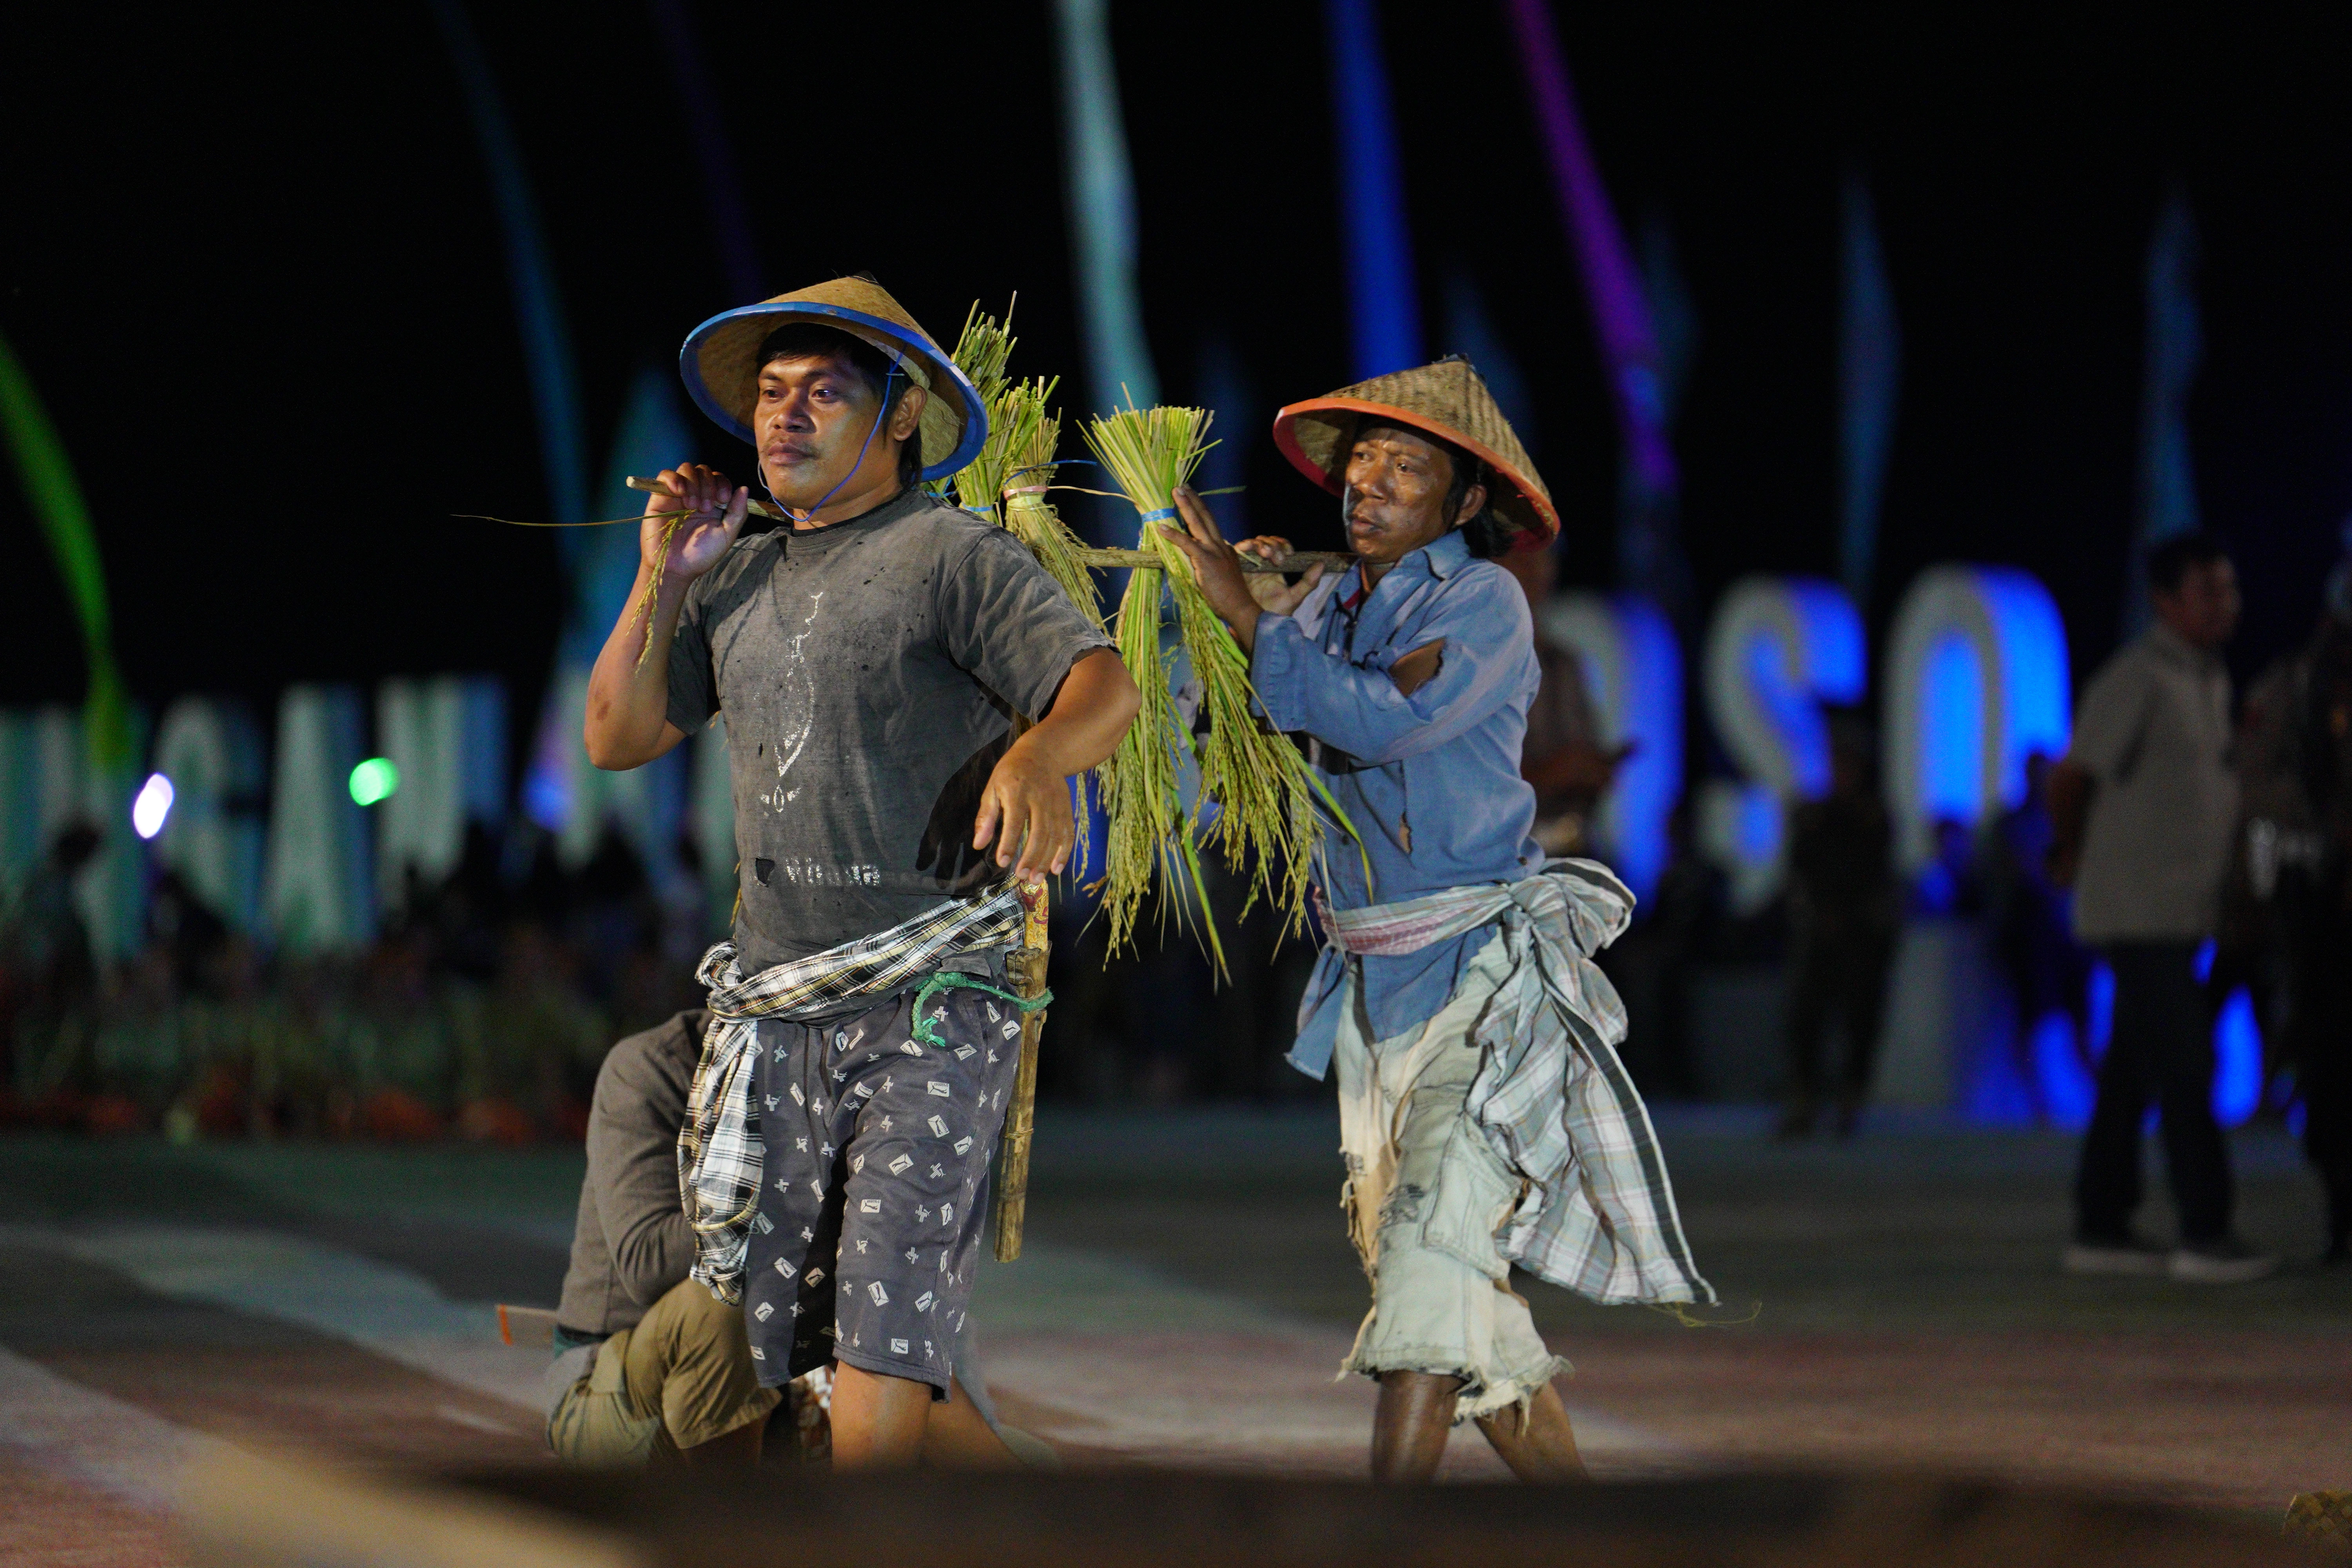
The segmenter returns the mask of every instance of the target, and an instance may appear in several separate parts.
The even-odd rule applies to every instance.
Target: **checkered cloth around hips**
[[[1466,886],[1398,903],[1319,913],[1330,944],[1349,954],[1403,955],[1491,924],[1499,926],[1513,967],[1475,1030],[1484,1058],[1465,1107],[1507,1163],[1530,1184],[1499,1243],[1504,1258],[1599,1302],[1714,1302],[1716,1292],[1695,1268],[1646,1109],[1614,1049],[1626,1036],[1626,1015],[1612,984],[1590,958],[1629,925],[1634,898],[1618,879],[1593,861],[1559,859],[1522,882]]]
[[[1023,932],[1024,910],[1017,890],[1009,887],[984,900],[947,903],[893,928],[743,978],[734,943],[721,942],[704,954],[696,976],[709,991],[709,1019],[677,1146],[680,1195],[697,1246],[690,1275],[726,1302],[740,1300],[745,1256],[758,1208],[764,1154],[755,1102],[756,1025],[762,1019],[798,1020],[821,1016],[864,998],[880,999],[924,978],[953,956],[1014,946]]]

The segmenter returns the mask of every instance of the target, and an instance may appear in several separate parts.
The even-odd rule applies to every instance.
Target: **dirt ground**
[[[2291,1258],[2278,1279],[2234,1289],[2068,1279],[2058,1271],[2072,1146],[2066,1138],[1908,1124],[1874,1126],[1852,1144],[1773,1145],[1752,1113],[1664,1110],[1659,1120],[1696,1256],[1726,1300],[1706,1328],[1636,1309],[1595,1309],[1538,1282],[1520,1281],[1548,1337],[1579,1369],[1567,1392],[1591,1470],[1607,1479],[1753,1467],[1929,1470],[2067,1482],[2273,1517],[2291,1493],[2352,1482],[2352,1271],[2315,1268],[2316,1194],[2283,1133],[2253,1131],[2236,1138],[2242,1231]],[[173,1478],[192,1455],[220,1443],[396,1468],[545,1463],[536,1408],[541,1358],[499,1345],[488,1303],[553,1304],[581,1171],[577,1152],[0,1140],[0,1562],[171,1563]],[[1071,1465],[1168,1464],[1343,1476],[1361,1474],[1372,1395],[1361,1380],[1334,1378],[1367,1297],[1337,1211],[1336,1121],[1328,1111],[1087,1114],[1042,1110],[1026,1257],[983,1271],[975,1300],[984,1367],[1005,1417],[1047,1439]],[[1448,1454],[1450,1479],[1495,1480],[1501,1468],[1466,1428]],[[2162,1235],[2168,1215],[2152,1152],[2147,1228]]]

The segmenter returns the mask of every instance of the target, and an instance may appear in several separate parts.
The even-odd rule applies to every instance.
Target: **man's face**
[[[2232,637],[2241,613],[2241,599],[2233,565],[2227,558],[2189,564],[2175,592],[2155,591],[2150,597],[2158,618],[2183,640],[2198,647],[2219,651]]]
[[[880,394],[845,355],[818,354],[772,360],[761,368],[752,430],[762,476],[772,495],[785,508],[797,510],[814,506],[858,465],[860,447],[865,447],[864,467],[879,474],[896,474],[899,447],[890,429],[871,432],[880,408]],[[922,394],[918,388],[905,398],[919,411]],[[912,423],[903,405],[893,425]]]
[[[1349,547],[1367,563],[1386,567],[1440,538],[1453,526],[1454,519],[1445,515],[1444,501],[1454,474],[1452,455],[1439,445],[1402,429],[1383,426],[1360,437],[1352,447],[1344,478],[1348,488],[1347,527]],[[1484,500],[1483,487],[1473,486],[1462,509],[1474,514]]]

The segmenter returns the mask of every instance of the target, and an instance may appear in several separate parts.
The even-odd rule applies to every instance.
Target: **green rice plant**
[[[1010,387],[1005,370],[1017,339],[1011,335],[1012,303],[1003,322],[981,313],[976,300],[970,310],[951,358],[977,391],[989,418],[989,434],[978,456],[964,468],[944,479],[933,481],[934,492],[944,498],[951,495],[963,509],[1000,521],[999,506],[1008,470],[1011,437],[1000,416],[1000,405]]]
[[[997,522],[1021,539],[1073,604],[1097,630],[1106,630],[1096,581],[1082,560],[1084,547],[1045,498],[1054,481],[1061,419],[1047,407],[1058,378],[1012,383],[1004,372],[1016,340],[1010,335],[1011,305],[1003,324],[981,313],[975,301],[957,343],[954,361],[985,398],[990,433],[973,461],[941,483],[963,509]],[[1073,869],[1082,880],[1087,871],[1088,835],[1079,834]],[[1096,799],[1103,800],[1108,788],[1107,766],[1092,781]]]
[[[1104,626],[1094,580],[1082,560],[1085,546],[1060,521],[1057,510],[1045,499],[1054,481],[1061,419],[1047,407],[1059,378],[1013,383],[1004,374],[1015,339],[1010,335],[1011,306],[1003,324],[980,313],[975,301],[952,356],[985,400],[990,433],[974,460],[946,481],[961,508],[1005,525],[1024,541],[1072,601],[1098,627]]]
[[[1057,381],[1039,380],[1010,385],[1000,399],[996,414],[1007,432],[1007,465],[1001,490],[1003,525],[1020,537],[1077,607],[1100,630],[1104,623],[1095,578],[1085,562],[1086,547],[1063,521],[1047,497],[1055,475],[1061,418],[1045,408]]]
[[[1165,730],[1135,742],[1139,763],[1152,766],[1167,733],[1194,747],[1201,769],[1201,799],[1214,805],[1204,833],[1235,871],[1250,879],[1249,904],[1263,895],[1276,901],[1292,932],[1303,926],[1309,873],[1323,834],[1315,802],[1319,791],[1304,758],[1290,742],[1258,721],[1246,657],[1208,605],[1188,557],[1159,531],[1161,522],[1177,527],[1173,490],[1189,480],[1205,453],[1212,413],[1199,408],[1129,408],[1090,422],[1084,432],[1089,447],[1144,518],[1138,547],[1167,563],[1163,568],[1137,568],[1118,616],[1122,656],[1150,650],[1151,670],[1129,667],[1139,686],[1166,689],[1157,635],[1160,579],[1173,593],[1183,647],[1201,691],[1206,731],[1194,743],[1170,702]],[[1128,790],[1128,747],[1121,747],[1113,799]],[[1171,773],[1150,777],[1135,789],[1174,789]],[[1114,809],[1112,892],[1118,892],[1118,815]],[[1184,824],[1183,853],[1190,857],[1197,821]],[[1129,739],[1145,729],[1139,718]],[[1114,943],[1123,929],[1113,923]]]
[[[1246,658],[1208,605],[1190,563],[1153,525],[1174,517],[1173,489],[1190,479],[1208,448],[1209,410],[1130,406],[1085,426],[1087,443],[1146,521],[1138,545],[1148,563],[1132,569],[1111,636],[1143,703],[1116,753],[1097,770],[1093,787],[1108,820],[1108,852],[1098,884],[1112,952],[1129,944],[1147,898],[1158,893],[1160,919],[1197,920],[1218,972],[1224,970],[1221,939],[1209,912],[1198,847],[1206,838],[1251,885],[1244,910],[1265,895],[1284,910],[1288,932],[1303,927],[1309,873],[1323,839],[1322,807],[1353,832],[1296,747],[1258,721]],[[1088,619],[1104,626],[1090,563],[1099,564],[1045,499],[1055,481],[1061,419],[1048,408],[1055,380],[1010,381],[1011,309],[1002,325],[972,307],[952,357],[986,402],[991,429],[975,460],[937,489],[1016,533]],[[1196,740],[1171,689],[1168,649],[1161,637],[1163,602],[1171,594],[1185,658],[1201,685],[1206,731]],[[1181,784],[1189,764],[1200,767],[1199,805],[1186,811]]]
[[[1221,941],[1208,910],[1206,889],[1195,842],[1195,820],[1183,810],[1180,780],[1190,738],[1173,694],[1160,633],[1160,613],[1166,574],[1157,567],[1133,568],[1116,620],[1115,640],[1121,658],[1140,696],[1140,708],[1112,757],[1097,770],[1108,826],[1106,861],[1099,886],[1110,953],[1129,945],[1147,896],[1158,889],[1162,920],[1172,906],[1182,924],[1186,910],[1194,910],[1219,974],[1225,969]]]

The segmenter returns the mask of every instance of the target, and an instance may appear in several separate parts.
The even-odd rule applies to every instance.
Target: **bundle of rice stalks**
[[[948,481],[961,508],[998,521],[1018,535],[1083,613],[1099,628],[1103,624],[1096,585],[1082,559],[1084,547],[1045,498],[1054,480],[1061,420],[1046,407],[1059,378],[1013,383],[1003,374],[1016,339],[1010,335],[1011,306],[1003,325],[980,312],[974,303],[952,356],[986,401],[990,434],[975,459]]]
[[[1084,560],[1086,547],[1063,521],[1046,496],[1055,480],[1060,416],[1046,412],[1046,405],[1058,379],[1022,383],[1007,387],[992,412],[1005,432],[1007,464],[1002,487],[1003,524],[1025,542],[1043,566],[1098,629],[1104,626],[1096,583]]]
[[[1012,303],[1003,322],[981,313],[976,300],[971,309],[951,357],[974,387],[989,415],[989,433],[981,451],[966,468],[946,479],[933,482],[934,491],[943,497],[951,494],[962,508],[995,520],[1007,469],[1008,436],[999,418],[999,405],[1010,386],[1004,369],[1017,340],[1011,335]]]
[[[1246,658],[1206,602],[1189,560],[1158,531],[1161,523],[1177,524],[1172,491],[1189,479],[1204,454],[1212,413],[1202,409],[1131,406],[1086,426],[1087,443],[1143,517],[1139,547],[1166,564],[1135,569],[1118,614],[1118,642],[1146,705],[1114,760],[1111,798],[1112,834],[1105,901],[1114,949],[1129,931],[1155,862],[1172,885],[1181,869],[1198,902],[1200,879],[1191,820],[1169,837],[1181,810],[1176,795],[1175,747],[1192,743],[1170,697],[1159,632],[1161,587],[1172,588],[1184,651],[1200,688],[1207,731],[1193,748],[1201,768],[1201,797],[1217,807],[1206,832],[1234,870],[1251,879],[1250,903],[1262,895],[1276,900],[1292,931],[1302,925],[1308,873],[1323,831],[1314,805],[1317,784],[1297,749],[1257,721]],[[1203,921],[1215,952],[1214,927]]]
[[[975,301],[952,356],[983,397],[989,415],[989,434],[974,460],[938,487],[942,493],[950,489],[961,508],[998,522],[1020,538],[1077,608],[1097,630],[1106,629],[1095,580],[1081,559],[1084,547],[1045,498],[1054,479],[1060,427],[1059,416],[1047,413],[1047,403],[1059,378],[1012,383],[1004,372],[1016,340],[1009,332],[1012,305],[1003,324],[981,313]],[[1082,879],[1087,873],[1089,835],[1080,831],[1073,868]],[[1098,802],[1107,789],[1108,767],[1097,771],[1093,788]]]

